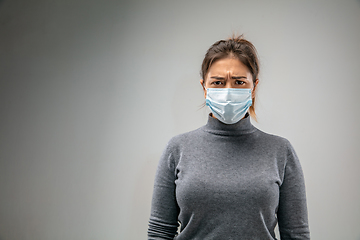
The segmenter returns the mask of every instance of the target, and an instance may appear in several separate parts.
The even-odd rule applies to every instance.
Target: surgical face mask
[[[236,123],[242,119],[245,115],[249,108],[252,104],[251,89],[239,88],[208,88],[206,96],[206,104],[210,109],[214,117],[226,124],[232,124]]]

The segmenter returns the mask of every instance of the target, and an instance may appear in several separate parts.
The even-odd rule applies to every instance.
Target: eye
[[[222,81],[215,81],[210,84],[214,85],[221,85],[222,83]]]
[[[236,80],[235,83],[237,85],[242,85],[246,83],[244,81]]]

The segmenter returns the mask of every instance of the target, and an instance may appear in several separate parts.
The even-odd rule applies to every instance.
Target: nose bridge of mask
[[[231,92],[229,89],[227,92],[226,90],[225,99],[228,103],[229,102],[232,101],[232,97]]]

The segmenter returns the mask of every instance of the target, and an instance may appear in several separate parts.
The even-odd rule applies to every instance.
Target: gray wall
[[[258,122],[256,126],[265,131],[286,137],[292,142],[301,160],[306,179],[310,226],[313,239],[345,240],[360,239],[360,160],[360,103],[360,0],[319,1],[163,1],[67,0],[57,1],[35,0],[6,0],[0,2],[0,239],[74,240],[91,239],[145,239],[150,208],[153,180],[158,159],[167,141],[174,135],[197,128],[206,123],[207,109],[198,107],[204,102],[199,73],[202,58],[207,48],[214,42],[236,33],[242,33],[258,47],[262,65],[258,97]]]

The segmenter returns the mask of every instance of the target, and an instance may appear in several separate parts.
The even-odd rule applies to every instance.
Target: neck
[[[240,121],[234,124],[227,124],[223,123],[214,117],[210,114],[208,118],[208,123],[204,126],[204,130],[211,133],[219,135],[241,135],[251,133],[255,131],[256,131],[256,129],[251,123],[249,114],[247,113]]]

